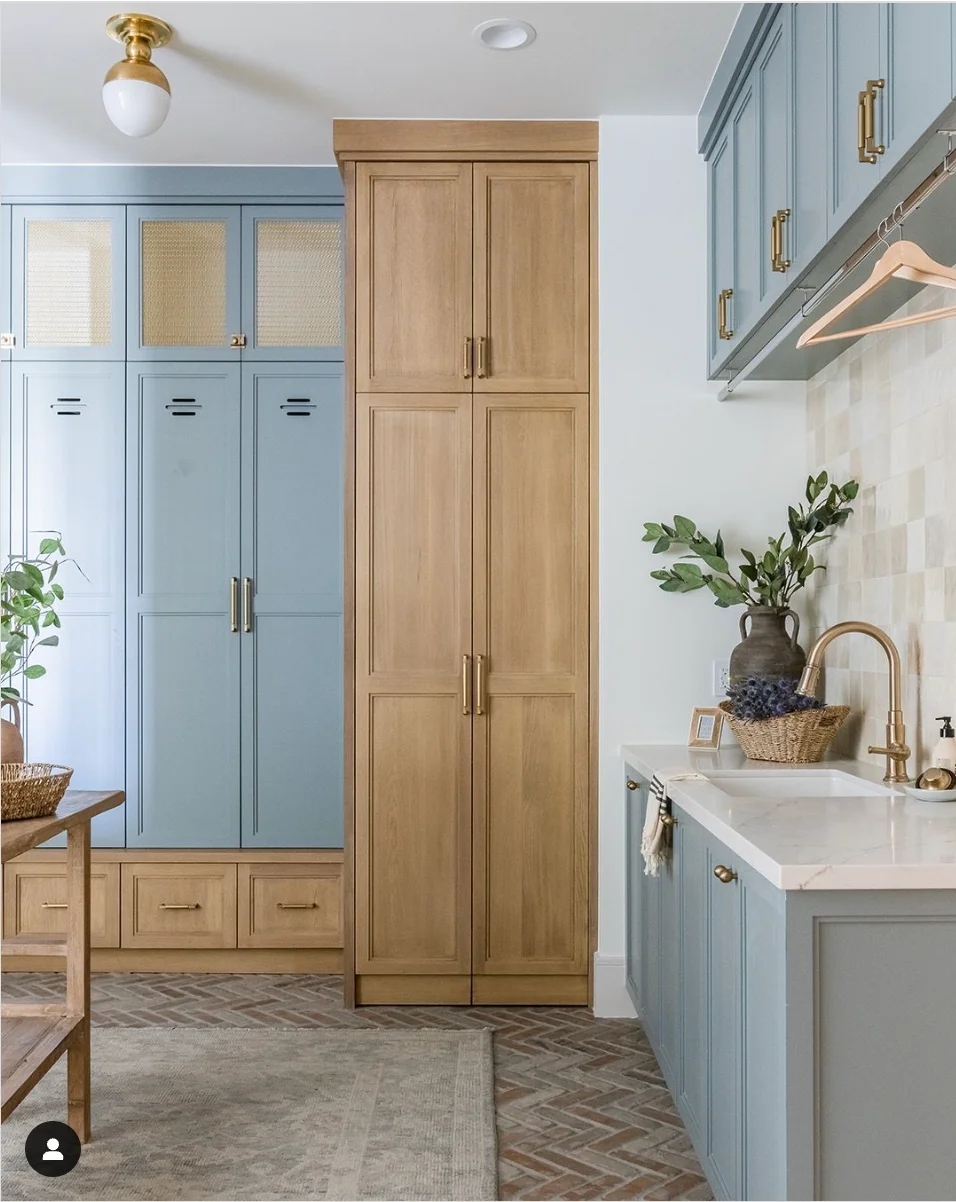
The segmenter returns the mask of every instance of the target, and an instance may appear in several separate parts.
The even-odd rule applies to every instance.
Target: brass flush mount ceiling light
[[[133,13],[115,15],[106,22],[107,35],[125,45],[126,57],[109,68],[103,86],[103,102],[109,118],[120,131],[131,137],[143,137],[155,133],[165,121],[170,105],[170,85],[163,72],[151,62],[152,51],[168,43],[172,34],[170,26],[161,20],[147,15]]]

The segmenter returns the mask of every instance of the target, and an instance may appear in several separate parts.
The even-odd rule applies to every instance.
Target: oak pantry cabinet
[[[350,221],[351,359],[354,411],[354,807],[349,835],[354,863],[354,971],[357,1002],[478,1003],[587,1003],[589,976],[591,369],[592,174],[597,132],[590,124],[339,122],[335,131]]]

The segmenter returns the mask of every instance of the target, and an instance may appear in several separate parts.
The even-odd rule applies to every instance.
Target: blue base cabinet
[[[658,877],[644,876],[639,839],[648,798],[648,781],[627,777],[627,987],[714,1193],[725,1199],[947,1199],[956,1181],[956,1142],[952,1137],[952,1083],[956,1076],[956,1034],[944,1000],[956,992],[956,899],[951,891],[785,892],[775,889],[675,804],[672,847]],[[726,882],[714,874],[717,867],[735,874]]]

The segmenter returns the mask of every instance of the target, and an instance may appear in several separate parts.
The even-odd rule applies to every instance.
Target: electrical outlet
[[[715,697],[722,699],[726,697],[730,682],[729,671],[729,660],[715,660],[713,663],[713,692]]]

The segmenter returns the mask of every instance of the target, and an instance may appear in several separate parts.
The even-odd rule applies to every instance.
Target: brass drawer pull
[[[234,633],[238,632],[238,599],[239,579],[231,576],[230,583],[229,617],[230,631]]]
[[[722,883],[730,883],[738,878],[737,873],[733,871],[724,865],[718,864],[713,871],[716,878]]]
[[[288,910],[309,910],[319,908],[317,902],[295,903],[276,902],[277,908]]]
[[[472,339],[469,335],[464,338],[463,359],[463,375],[465,379],[470,379],[472,374]]]
[[[885,154],[885,146],[875,142],[875,104],[878,90],[883,90],[886,80],[880,79],[867,81],[865,90],[859,93],[858,106],[858,144],[859,162],[875,164],[879,155]]]
[[[638,789],[638,783],[632,779],[628,777],[626,784],[627,789],[633,791]]]
[[[201,908],[200,903],[160,903],[158,907],[162,910],[197,910]]]
[[[771,244],[771,264],[773,272],[785,273],[791,265],[791,260],[783,260],[783,227],[787,219],[791,214],[791,209],[779,209],[772,219]]]
[[[718,337],[722,340],[729,340],[733,338],[733,330],[728,329],[727,325],[728,317],[727,300],[733,296],[733,289],[723,289],[718,295],[717,317],[718,325]]]
[[[68,908],[68,903],[63,903],[41,902],[41,908],[46,909],[64,909]]]

